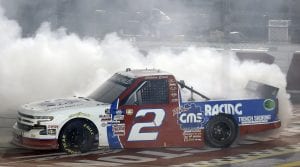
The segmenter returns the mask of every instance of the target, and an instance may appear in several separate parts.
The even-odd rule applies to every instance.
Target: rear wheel
[[[63,129],[59,137],[59,145],[61,150],[66,152],[70,154],[80,153],[84,153],[90,151],[94,146],[96,134],[96,130],[90,124],[80,120],[75,120],[67,124]]]
[[[212,147],[222,148],[229,147],[235,140],[237,136],[237,127],[235,123],[232,119],[227,117],[223,115],[219,115],[214,117],[209,120],[205,127],[205,139],[207,144]]]

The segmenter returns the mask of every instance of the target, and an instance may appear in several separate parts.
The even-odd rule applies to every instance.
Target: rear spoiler
[[[258,98],[276,98],[279,90],[279,88],[273,86],[258,82],[254,81],[249,81],[247,84],[246,89],[249,95]]]

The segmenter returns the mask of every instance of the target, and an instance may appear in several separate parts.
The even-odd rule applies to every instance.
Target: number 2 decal
[[[134,118],[143,117],[147,115],[145,114],[152,113],[154,114],[154,120],[151,122],[140,123],[136,123],[133,125],[131,130],[129,134],[128,141],[145,141],[156,140],[156,139],[158,135],[158,131],[154,132],[140,132],[142,128],[149,127],[159,127],[162,123],[165,117],[165,111],[162,109],[142,109],[144,110],[139,110]]]

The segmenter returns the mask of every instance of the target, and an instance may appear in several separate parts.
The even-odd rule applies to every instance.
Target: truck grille
[[[22,130],[26,131],[30,131],[33,127],[29,125],[23,124],[19,122],[17,122],[17,127]]]
[[[25,114],[18,112],[19,116],[26,118],[33,119],[34,119],[34,116]]]
[[[34,116],[21,113],[22,112],[18,112],[18,116],[17,127],[20,129],[24,131],[29,131],[33,129],[46,129],[46,126],[44,125],[40,125],[37,123],[35,122],[38,122],[35,118]]]

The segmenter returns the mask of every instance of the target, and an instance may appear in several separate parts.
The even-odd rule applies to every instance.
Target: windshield
[[[97,101],[107,103],[111,103],[125,90],[131,85],[134,80],[133,79],[119,74],[114,74],[110,79],[105,82],[88,97],[91,98]]]

